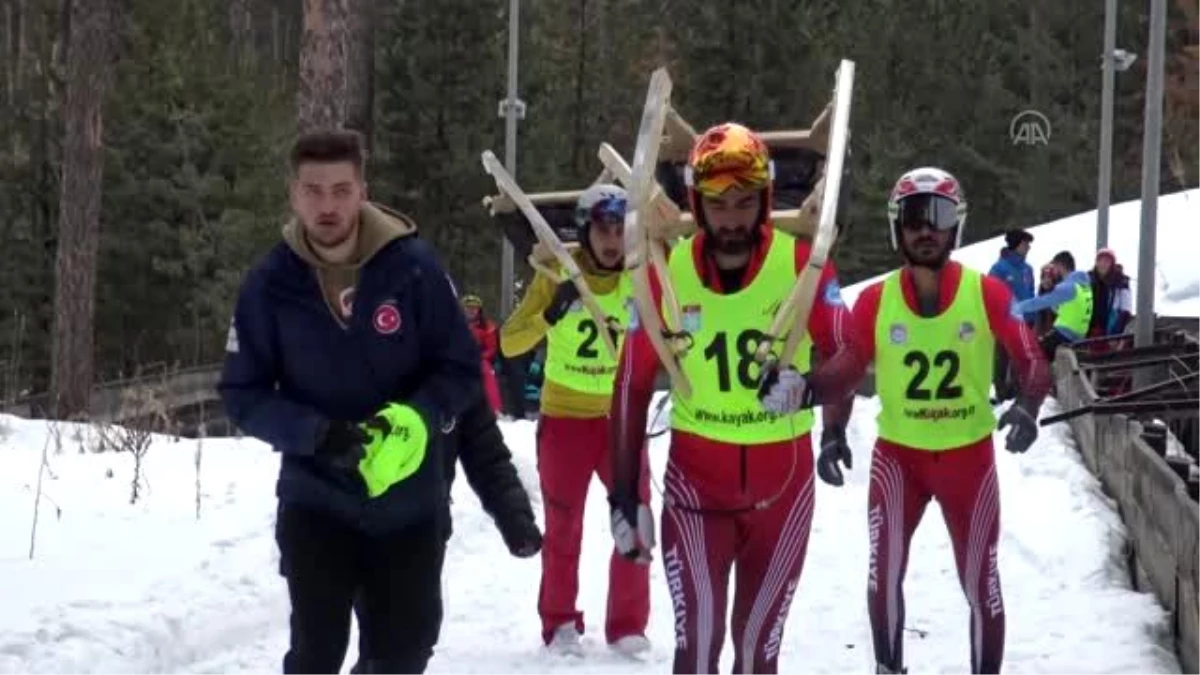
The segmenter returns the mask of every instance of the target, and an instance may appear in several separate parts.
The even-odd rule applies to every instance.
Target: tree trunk
[[[572,108],[573,128],[570,164],[572,171],[579,172],[587,166],[586,137],[586,119],[592,111],[587,109],[585,97],[588,61],[588,0],[579,0],[578,6],[579,16],[575,34],[576,50],[574,100]]]
[[[55,417],[64,418],[87,412],[93,375],[93,325],[103,169],[103,116],[104,102],[113,77],[116,19],[116,8],[113,0],[89,0],[71,2],[64,133],[52,347],[51,402]]]
[[[22,66],[24,58],[24,9],[22,1],[19,5],[5,4],[5,71],[7,102],[10,111],[15,108],[16,93],[20,88],[20,81],[22,77]]]
[[[228,0],[228,15],[230,38],[233,60],[239,72],[245,73],[252,69],[256,61],[257,54],[254,31],[253,17],[250,5],[250,0]]]
[[[300,81],[298,95],[298,126],[301,133],[322,129],[341,128],[345,122],[347,86],[347,58],[348,0],[304,0],[304,24],[300,50]]]
[[[376,18],[375,0],[349,0],[349,8],[346,52],[347,66],[346,70],[345,127],[361,133],[369,154],[372,148],[374,61],[374,42]]]

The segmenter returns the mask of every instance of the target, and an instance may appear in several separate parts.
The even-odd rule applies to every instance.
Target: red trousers
[[[604,417],[585,419],[561,418],[542,415],[537,434],[538,464],[545,521],[545,536],[541,554],[542,574],[538,603],[543,630],[543,639],[548,643],[559,626],[573,621],[581,634],[584,630],[583,613],[576,608],[579,583],[578,573],[586,499],[593,474],[597,475],[608,490],[612,489],[611,464],[608,439],[608,419]],[[614,548],[610,557],[605,635],[610,643],[628,635],[644,635],[649,619],[649,567],[624,558]],[[640,490],[643,501],[649,504],[649,472],[643,450]]]
[[[733,672],[775,673],[785,624],[805,560],[814,506],[812,442],[807,434],[789,442],[749,446],[723,444],[675,431],[665,481],[661,553],[674,608],[676,642],[673,669],[674,673],[716,673],[726,632],[727,598],[731,570],[736,569],[731,627],[735,649]]]
[[[970,632],[973,673],[998,673],[1002,662],[1005,636],[1005,618],[997,561],[1000,501],[991,438],[969,447],[936,453],[897,446],[880,440],[873,455],[870,476],[868,519],[870,538],[868,606],[876,660],[896,673],[903,664],[903,636],[905,613],[903,586],[911,539],[931,498],[939,502],[952,542],[959,579],[971,611]]]
[[[486,361],[481,361],[481,374],[484,392],[494,413],[499,414],[502,410],[503,405],[500,391],[494,369],[490,363]]]

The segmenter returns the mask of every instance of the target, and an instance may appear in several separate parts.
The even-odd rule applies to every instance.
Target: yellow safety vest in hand
[[[420,414],[413,408],[407,405],[392,403],[377,413],[386,420],[391,432],[385,434],[364,423],[363,428],[372,439],[365,447],[365,454],[359,463],[359,471],[367,485],[369,497],[374,498],[382,496],[393,486],[411,477],[421,466],[427,457],[428,432]]]

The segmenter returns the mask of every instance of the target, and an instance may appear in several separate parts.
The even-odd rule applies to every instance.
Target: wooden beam
[[[552,250],[543,243],[539,241],[533,247],[529,257],[531,264],[536,263],[549,268],[552,264],[557,264],[557,260]],[[577,242],[564,242],[563,244],[566,250],[570,253],[574,253],[581,245]]]
[[[827,105],[807,129],[762,130],[757,133],[770,148],[802,148],[824,153],[828,144],[828,138],[831,108]],[[696,134],[695,128],[680,116],[678,112],[671,108],[666,119],[665,136],[659,154],[660,161],[682,162],[687,160]]]
[[[689,155],[697,133],[693,126],[689,123],[673,108],[669,108],[664,122],[665,136],[660,146],[659,161],[686,161]]]
[[[535,206],[558,206],[575,203],[584,190],[575,190],[539,193],[527,195]],[[499,213],[511,213],[518,210],[516,204],[506,195],[502,193],[498,195],[487,196],[483,200],[483,206],[489,210],[489,214],[494,216]]]

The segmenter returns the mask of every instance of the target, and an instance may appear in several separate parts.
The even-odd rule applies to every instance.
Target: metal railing
[[[150,368],[153,372],[101,383],[92,389],[87,417],[91,420],[117,423],[160,412],[172,413],[177,410],[217,400],[216,386],[221,370],[221,363],[171,370],[167,364],[155,364]],[[50,394],[44,392],[22,397],[3,406],[3,412],[27,418],[45,418],[51,414]]]
[[[1172,617],[1172,635],[1184,672],[1196,672],[1200,664],[1200,577],[1197,568],[1200,525],[1200,476],[1197,472],[1197,387],[1200,358],[1194,335],[1164,332],[1158,344],[1097,354],[1086,343],[1059,349],[1055,362],[1056,396],[1067,411],[1042,420],[1042,425],[1068,421],[1086,466],[1099,480],[1116,505],[1128,532],[1127,560],[1134,589],[1152,592]],[[1152,384],[1134,389],[1129,375],[1140,370],[1153,372]],[[1171,446],[1172,439],[1184,448],[1182,452]]]

